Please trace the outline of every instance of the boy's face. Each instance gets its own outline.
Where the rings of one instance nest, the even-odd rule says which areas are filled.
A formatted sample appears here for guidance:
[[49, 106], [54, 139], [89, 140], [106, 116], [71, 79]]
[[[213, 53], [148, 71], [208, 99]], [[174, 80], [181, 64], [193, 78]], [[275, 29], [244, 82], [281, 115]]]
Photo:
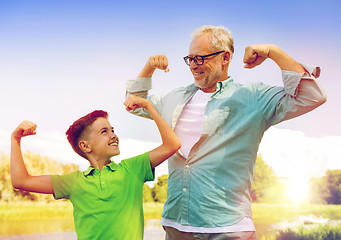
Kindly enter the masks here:
[[93, 122], [91, 126], [87, 127], [89, 132], [87, 138], [87, 142], [91, 150], [91, 152], [96, 158], [101, 159], [103, 158], [110, 159], [110, 157], [120, 154], [119, 145], [119, 140], [115, 133], [113, 128], [109, 122], [106, 118], [98, 118]]

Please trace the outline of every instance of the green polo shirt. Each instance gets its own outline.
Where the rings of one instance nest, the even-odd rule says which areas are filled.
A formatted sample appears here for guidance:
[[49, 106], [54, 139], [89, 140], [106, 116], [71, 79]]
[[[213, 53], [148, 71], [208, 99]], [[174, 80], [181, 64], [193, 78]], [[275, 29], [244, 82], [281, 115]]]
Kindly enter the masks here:
[[123, 160], [118, 164], [112, 161], [111, 163], [103, 167], [102, 171], [91, 167], [84, 172], [78, 171], [63, 175], [52, 175], [51, 178], [53, 186], [55, 199], [70, 199], [73, 205], [74, 222], [78, 240], [112, 239], [127, 240], [143, 239], [144, 227], [143, 204], [143, 183], [154, 179], [154, 172], [150, 167], [149, 152], [143, 154], [129, 159]]

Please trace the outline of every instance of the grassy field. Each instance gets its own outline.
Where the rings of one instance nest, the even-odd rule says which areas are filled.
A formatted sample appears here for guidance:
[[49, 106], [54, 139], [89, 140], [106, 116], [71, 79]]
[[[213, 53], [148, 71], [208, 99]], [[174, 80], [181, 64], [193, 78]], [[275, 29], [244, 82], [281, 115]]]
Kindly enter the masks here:
[[341, 205], [317, 205], [307, 204], [297, 205], [285, 204], [281, 205], [277, 204], [253, 204], [252, 206], [253, 216], [255, 223], [260, 224], [270, 224], [277, 223], [283, 221], [293, 221], [300, 216], [305, 215], [312, 214], [333, 220], [341, 220]]
[[[51, 202], [47, 204], [43, 203], [32, 203], [28, 202], [16, 203], [0, 203], [0, 221], [11, 220], [37, 220], [60, 219], [74, 219], [72, 214], [73, 208], [71, 203], [67, 201], [57, 201], [55, 202]], [[145, 219], [156, 219], [160, 218], [163, 208], [163, 204], [157, 203], [145, 203], [144, 206]]]
[[[295, 230], [283, 231], [280, 234], [277, 238], [271, 237], [276, 232], [270, 227], [274, 224], [282, 222], [291, 222], [296, 221], [301, 216], [307, 216], [308, 214], [312, 214], [333, 220], [341, 220], [341, 205], [311, 205], [307, 204], [299, 205], [253, 204], [253, 217], [257, 231], [258, 239], [262, 240], [266, 240], [307, 239], [341, 239], [332, 237], [326, 238], [322, 238], [316, 237], [317, 233], [312, 229], [299, 228]], [[0, 203], [0, 223], [22, 221], [23, 223], [33, 221], [52, 220], [50, 221], [66, 220], [72, 225], [72, 207], [71, 202], [57, 201], [46, 204], [38, 203]], [[159, 219], [161, 215], [163, 204], [151, 203], [144, 203], [144, 209], [145, 219]], [[330, 236], [341, 233], [341, 227], [337, 227], [331, 228], [327, 226], [317, 231], [320, 234], [324, 234]], [[70, 226], [63, 226], [62, 229], [70, 229]], [[0, 235], [5, 235], [6, 233], [0, 231]], [[313, 235], [308, 235], [313, 233], [316, 238], [312, 238]]]

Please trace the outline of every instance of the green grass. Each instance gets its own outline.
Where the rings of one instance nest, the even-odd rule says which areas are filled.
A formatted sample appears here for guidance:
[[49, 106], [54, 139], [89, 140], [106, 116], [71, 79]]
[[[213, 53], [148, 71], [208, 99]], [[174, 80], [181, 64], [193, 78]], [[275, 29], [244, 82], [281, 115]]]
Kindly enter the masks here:
[[[296, 221], [301, 216], [312, 214], [333, 220], [341, 219], [341, 205], [315, 205], [305, 204], [301, 206], [285, 204], [253, 204], [253, 217], [256, 227], [259, 240], [307, 240], [328, 240], [341, 239], [341, 227], [322, 226], [318, 228], [313, 228], [309, 229], [301, 227], [301, 228], [285, 230], [276, 233], [271, 227], [271, 225], [277, 223], [285, 221], [290, 222]], [[67, 201], [56, 201], [48, 203], [32, 203], [28, 202], [12, 203], [0, 203], [0, 224], [6, 222], [19, 222], [26, 223], [30, 221], [49, 220], [54, 221], [63, 220], [67, 220], [69, 225], [62, 228], [69, 229], [73, 222], [72, 209], [72, 204]], [[160, 219], [163, 207], [163, 203], [144, 203], [144, 212], [145, 220], [152, 219]], [[52, 227], [51, 231], [55, 230]]]
[[305, 215], [312, 214], [324, 217], [332, 220], [341, 219], [341, 205], [320, 205], [304, 204], [300, 205], [280, 204], [256, 204], [258, 203], [252, 205], [253, 219], [256, 224], [272, 224], [277, 223], [283, 221], [292, 221], [296, 220], [300, 216]]
[[309, 228], [309, 229], [302, 227], [296, 228], [298, 229], [290, 229], [282, 231], [281, 231], [274, 236], [266, 239], [269, 240], [340, 240], [341, 238], [341, 226], [320, 225], [320, 226], [313, 228]]
[[[57, 202], [43, 203], [28, 202], [8, 203], [0, 203], [0, 221], [11, 220], [30, 220], [63, 219], [74, 219], [72, 214], [73, 208], [71, 203], [67, 201], [55, 201]], [[145, 219], [160, 219], [163, 207], [163, 203], [144, 203], [144, 211]]]
[[156, 203], [150, 202], [152, 203], [144, 203], [143, 207], [144, 209], [144, 216], [145, 220], [150, 219], [161, 219], [161, 215], [163, 208], [164, 203]]
[[68, 219], [73, 218], [72, 211], [72, 206], [70, 202], [59, 201], [61, 202], [41, 203], [22, 202], [14, 203], [0, 203], [0, 221], [11, 220], [37, 220], [60, 219]]

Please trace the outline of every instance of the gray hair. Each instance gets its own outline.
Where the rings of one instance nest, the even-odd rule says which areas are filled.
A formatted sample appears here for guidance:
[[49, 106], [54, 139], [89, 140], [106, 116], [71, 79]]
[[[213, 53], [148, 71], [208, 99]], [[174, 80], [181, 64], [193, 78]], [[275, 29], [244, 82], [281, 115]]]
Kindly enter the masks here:
[[225, 51], [229, 50], [230, 51], [231, 59], [234, 52], [234, 43], [231, 31], [225, 27], [223, 26], [219, 26], [205, 25], [201, 27], [200, 27], [192, 32], [191, 36], [193, 40], [194, 39], [197, 38], [205, 34], [210, 33], [211, 35], [211, 47], [212, 51], [220, 51], [224, 50]]

